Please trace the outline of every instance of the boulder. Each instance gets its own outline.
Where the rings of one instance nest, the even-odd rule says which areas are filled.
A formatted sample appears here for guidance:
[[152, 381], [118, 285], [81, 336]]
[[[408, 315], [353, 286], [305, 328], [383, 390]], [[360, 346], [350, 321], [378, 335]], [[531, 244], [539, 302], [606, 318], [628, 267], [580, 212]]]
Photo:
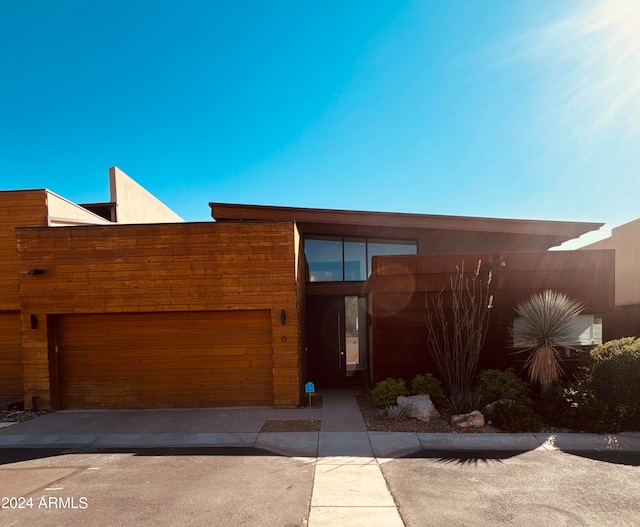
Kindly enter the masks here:
[[451, 415], [451, 425], [456, 427], [463, 428], [483, 427], [485, 424], [485, 420], [483, 414], [478, 410], [474, 410], [473, 412], [466, 414]]
[[428, 422], [432, 419], [440, 417], [439, 413], [435, 407], [429, 395], [418, 395], [414, 396], [397, 396], [397, 405], [405, 409], [405, 416]]

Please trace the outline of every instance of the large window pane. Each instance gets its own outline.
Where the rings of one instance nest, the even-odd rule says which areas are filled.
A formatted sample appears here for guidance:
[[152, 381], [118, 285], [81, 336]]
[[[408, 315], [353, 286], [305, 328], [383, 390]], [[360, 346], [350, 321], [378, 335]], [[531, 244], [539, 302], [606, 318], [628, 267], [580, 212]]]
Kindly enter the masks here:
[[310, 236], [305, 239], [305, 253], [309, 269], [309, 280], [313, 282], [332, 281], [365, 281], [372, 271], [371, 263], [373, 256], [382, 255], [408, 255], [417, 253], [417, 247], [415, 243], [402, 240], [372, 240], [364, 238], [347, 238], [327, 236]]
[[342, 240], [333, 238], [319, 238], [307, 238], [305, 241], [305, 253], [309, 267], [310, 281], [343, 281], [342, 262]]
[[367, 279], [366, 262], [366, 239], [355, 239], [345, 238], [344, 243], [344, 281], [363, 281]]
[[415, 243], [408, 243], [405, 241], [383, 240], [368, 241], [368, 243], [368, 256], [369, 258], [368, 275], [370, 275], [372, 271], [372, 257], [382, 255], [409, 255], [417, 253], [417, 248]]

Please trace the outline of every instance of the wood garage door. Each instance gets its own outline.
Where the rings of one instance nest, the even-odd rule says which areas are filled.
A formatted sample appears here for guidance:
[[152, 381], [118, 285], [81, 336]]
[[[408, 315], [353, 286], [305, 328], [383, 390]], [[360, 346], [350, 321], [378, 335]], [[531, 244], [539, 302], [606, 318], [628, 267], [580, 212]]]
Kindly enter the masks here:
[[0, 313], [0, 396], [22, 396], [24, 392], [23, 385], [23, 367], [22, 352], [21, 321], [19, 313]]
[[272, 405], [273, 401], [271, 323], [269, 311], [231, 311], [227, 312], [193, 312], [67, 315], [58, 317], [56, 365], [61, 408], [122, 408], [189, 407], [240, 405]]

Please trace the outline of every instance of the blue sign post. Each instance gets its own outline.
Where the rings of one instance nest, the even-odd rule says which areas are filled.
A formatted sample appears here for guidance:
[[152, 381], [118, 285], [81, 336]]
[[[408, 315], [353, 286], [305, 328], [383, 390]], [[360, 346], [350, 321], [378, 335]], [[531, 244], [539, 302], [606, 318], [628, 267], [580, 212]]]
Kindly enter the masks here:
[[305, 386], [305, 391], [308, 395], [309, 401], [309, 407], [310, 409], [312, 405], [311, 402], [312, 394], [314, 394], [315, 390], [315, 385], [311, 382], [307, 382]]

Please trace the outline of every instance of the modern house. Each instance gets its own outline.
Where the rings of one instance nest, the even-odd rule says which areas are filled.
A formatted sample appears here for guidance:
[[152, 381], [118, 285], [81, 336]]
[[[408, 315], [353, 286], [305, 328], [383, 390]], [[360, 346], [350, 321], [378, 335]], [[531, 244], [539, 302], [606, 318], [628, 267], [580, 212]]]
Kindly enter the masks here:
[[614, 330], [617, 335], [624, 336], [640, 335], [640, 218], [614, 228], [610, 237], [583, 247], [584, 250], [603, 249], [615, 250], [615, 281], [616, 315], [613, 322], [615, 326]]
[[547, 251], [552, 247], [596, 229], [603, 224], [350, 211], [289, 208], [211, 203], [212, 217], [219, 223], [237, 222], [294, 221], [302, 238], [306, 262], [305, 319], [308, 376], [321, 386], [339, 385], [359, 370], [365, 370], [370, 384], [389, 377], [412, 378], [416, 373], [435, 372], [426, 348], [425, 308], [427, 296], [438, 292], [449, 283], [449, 276], [464, 262], [470, 272], [483, 260], [485, 273], [490, 269], [493, 275], [491, 290], [495, 298], [485, 350], [481, 358], [481, 367], [504, 368], [522, 363], [522, 357], [514, 356], [509, 348], [509, 329], [513, 324], [515, 306], [537, 292], [551, 287], [583, 302], [585, 331], [600, 333], [584, 345], [601, 340], [602, 320], [614, 306], [613, 251]]
[[[552, 252], [548, 249], [600, 227], [599, 223], [520, 220], [259, 206], [210, 203], [213, 222], [187, 224], [115, 168], [109, 171], [124, 181], [113, 185], [110, 203], [79, 206], [62, 200], [70, 210], [65, 224], [49, 205], [62, 199], [47, 191], [0, 192], [4, 225], [2, 248], [10, 262], [0, 270], [8, 293], [0, 314], [13, 322], [1, 326], [0, 374], [6, 383], [5, 392], [24, 393], [27, 406], [34, 397], [40, 406], [56, 408], [124, 408], [250, 405], [297, 406], [306, 381], [312, 380], [318, 388], [345, 384], [355, 376], [371, 381], [390, 376], [408, 376], [431, 367], [424, 351], [424, 295], [442, 288], [461, 260], [473, 267], [479, 259], [494, 268], [496, 308], [482, 364], [504, 366], [511, 360], [504, 351], [514, 303], [534, 292], [553, 286], [585, 302], [595, 324], [614, 307], [614, 251]], [[46, 203], [38, 213], [24, 201], [26, 195]]]

